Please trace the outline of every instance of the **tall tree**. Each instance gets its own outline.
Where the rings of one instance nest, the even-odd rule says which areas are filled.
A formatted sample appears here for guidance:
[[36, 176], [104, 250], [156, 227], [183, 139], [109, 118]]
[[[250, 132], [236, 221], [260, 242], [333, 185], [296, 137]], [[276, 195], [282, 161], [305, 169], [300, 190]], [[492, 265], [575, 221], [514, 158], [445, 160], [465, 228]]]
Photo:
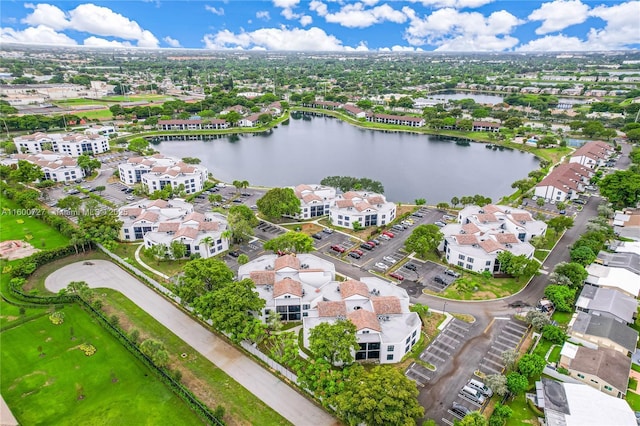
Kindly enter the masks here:
[[563, 276], [567, 277], [571, 283], [572, 287], [576, 288], [581, 286], [588, 276], [588, 273], [583, 265], [579, 263], [573, 262], [569, 263], [565, 262], [557, 263], [553, 273]]
[[82, 155], [78, 156], [77, 161], [78, 165], [83, 171], [86, 177], [92, 174], [93, 170], [99, 169], [101, 165], [100, 161], [88, 155]]
[[378, 366], [354, 380], [350, 380], [345, 390], [337, 394], [332, 400], [338, 414], [342, 418], [350, 425], [366, 424], [370, 426], [403, 425], [415, 424], [415, 420], [424, 415], [424, 409], [417, 403], [418, 390], [415, 383], [398, 370], [387, 366]]
[[478, 411], [473, 411], [462, 418], [462, 419], [454, 421], [454, 426], [487, 426], [488, 423], [485, 417]]
[[614, 208], [633, 207], [637, 205], [640, 200], [640, 174], [627, 170], [620, 170], [606, 176], [599, 182], [600, 192], [606, 198], [613, 204]]
[[572, 308], [575, 298], [576, 290], [566, 286], [558, 285], [550, 285], [545, 288], [544, 295], [554, 304], [556, 311], [567, 312], [572, 312]]
[[317, 325], [311, 329], [309, 337], [310, 349], [317, 357], [325, 359], [333, 365], [351, 364], [354, 360], [353, 353], [359, 349], [359, 346], [356, 337], [356, 327], [350, 320], [339, 320], [332, 324], [324, 322]]
[[169, 247], [171, 253], [171, 257], [174, 259], [181, 259], [185, 257], [186, 256], [187, 248], [185, 244], [177, 240], [173, 240], [175, 241], [172, 241]]
[[404, 243], [405, 249], [409, 252], [415, 252], [422, 258], [426, 257], [428, 253], [434, 251], [442, 241], [444, 237], [438, 226], [432, 224], [418, 225]]
[[276, 219], [284, 215], [292, 216], [300, 213], [300, 201], [296, 196], [292, 188], [273, 188], [267, 192], [264, 196], [257, 201], [257, 206], [260, 212], [267, 217]]
[[200, 258], [189, 261], [183, 268], [183, 273], [176, 288], [177, 294], [185, 303], [190, 304], [199, 296], [215, 289], [233, 280], [234, 274], [222, 260], [215, 258]]
[[544, 368], [547, 364], [545, 359], [541, 356], [536, 354], [526, 354], [521, 357], [518, 363], [518, 370], [520, 373], [528, 378], [533, 378], [539, 376], [542, 372]]
[[306, 253], [310, 252], [314, 250], [313, 243], [313, 239], [306, 234], [299, 232], [288, 232], [266, 242], [263, 246], [265, 250], [271, 250], [275, 252], [281, 251], [285, 252]]

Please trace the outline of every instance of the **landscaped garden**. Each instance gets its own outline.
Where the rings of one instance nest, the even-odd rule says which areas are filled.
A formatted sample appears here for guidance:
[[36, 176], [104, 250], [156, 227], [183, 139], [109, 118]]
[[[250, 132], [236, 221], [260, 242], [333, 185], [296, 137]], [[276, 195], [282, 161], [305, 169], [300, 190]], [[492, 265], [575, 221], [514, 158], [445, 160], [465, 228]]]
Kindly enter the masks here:
[[[521, 290], [528, 282], [528, 278], [520, 278], [520, 280], [513, 278], [501, 278], [487, 277], [483, 275], [471, 273], [467, 271], [462, 277], [458, 279], [446, 289], [438, 295], [445, 298], [459, 300], [488, 300], [507, 296], [515, 293]], [[425, 289], [425, 293], [436, 294]]]
[[141, 363], [115, 339], [78, 306], [70, 305], [62, 310], [62, 324], [54, 325], [55, 317], [46, 315], [2, 332], [2, 341], [4, 349], [0, 372], [2, 376], [1, 390], [3, 397], [21, 424], [199, 424], [203, 422], [172, 391], [158, 380], [150, 370]]

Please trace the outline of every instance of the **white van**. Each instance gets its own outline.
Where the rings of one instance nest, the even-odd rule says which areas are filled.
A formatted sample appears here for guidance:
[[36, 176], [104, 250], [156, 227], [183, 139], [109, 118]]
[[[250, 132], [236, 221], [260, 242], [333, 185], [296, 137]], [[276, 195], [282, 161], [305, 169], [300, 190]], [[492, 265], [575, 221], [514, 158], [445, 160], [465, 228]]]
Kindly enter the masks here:
[[472, 379], [468, 382], [467, 386], [471, 387], [481, 392], [485, 397], [490, 398], [491, 398], [493, 394], [492, 390], [488, 387], [482, 382], [476, 379]]
[[459, 394], [460, 396], [477, 403], [481, 405], [485, 402], [485, 398], [483, 394], [478, 390], [469, 386], [464, 386], [461, 390]]

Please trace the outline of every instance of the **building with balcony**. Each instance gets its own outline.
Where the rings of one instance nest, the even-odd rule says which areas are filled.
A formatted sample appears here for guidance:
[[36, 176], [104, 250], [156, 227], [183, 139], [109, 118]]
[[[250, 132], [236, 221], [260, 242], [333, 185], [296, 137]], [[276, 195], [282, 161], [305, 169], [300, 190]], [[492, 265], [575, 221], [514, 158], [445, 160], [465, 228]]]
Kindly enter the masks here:
[[119, 164], [118, 168], [121, 181], [125, 184], [130, 185], [141, 183], [145, 189], [150, 193], [160, 190], [169, 185], [174, 189], [179, 189], [182, 185], [186, 194], [190, 194], [202, 190], [208, 177], [208, 173], [207, 169], [200, 165], [195, 165], [187, 164], [173, 157], [168, 157], [161, 154], [154, 154], [156, 155], [145, 157], [131, 157], [124, 163]]
[[16, 147], [19, 152], [24, 153], [36, 154], [45, 151], [50, 151], [65, 154], [73, 157], [77, 157], [81, 155], [91, 155], [100, 154], [109, 151], [109, 146], [108, 137], [100, 134], [84, 133], [51, 133], [37, 132], [33, 134], [15, 137], [13, 140]]
[[67, 155], [63, 155], [49, 151], [46, 151], [35, 154], [13, 154], [10, 158], [3, 161], [2, 164], [9, 165], [18, 165], [20, 160], [27, 161], [40, 167], [44, 174], [43, 180], [51, 180], [55, 182], [70, 182], [84, 177], [84, 171], [77, 164], [77, 160]]
[[329, 209], [330, 220], [333, 225], [345, 228], [353, 229], [353, 223], [358, 222], [361, 228], [372, 226], [383, 226], [393, 221], [396, 217], [396, 203], [388, 202], [384, 196], [379, 194], [362, 191], [349, 191], [336, 197]]
[[314, 184], [302, 184], [293, 188], [296, 197], [300, 199], [301, 207], [300, 214], [295, 217], [302, 219], [309, 219], [328, 215], [331, 204], [336, 199], [336, 188]]

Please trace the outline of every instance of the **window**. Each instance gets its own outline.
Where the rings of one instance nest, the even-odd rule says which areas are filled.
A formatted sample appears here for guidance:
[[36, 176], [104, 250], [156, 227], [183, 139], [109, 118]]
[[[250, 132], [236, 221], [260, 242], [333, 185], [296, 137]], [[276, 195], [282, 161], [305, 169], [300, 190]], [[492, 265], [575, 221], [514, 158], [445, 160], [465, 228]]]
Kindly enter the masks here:
[[387, 347], [387, 351], [389, 352], [393, 352], [395, 349], [394, 345], [388, 345]]
[[585, 376], [581, 374], [577, 374], [577, 377], [584, 379], [585, 377]]
[[409, 344], [411, 337], [410, 336], [408, 337], [407, 338], [405, 342], [407, 344]]
[[595, 379], [590, 379], [590, 381], [597, 384], [599, 382], [595, 380], [593, 380]]
[[409, 352], [410, 348], [410, 347], [408, 344], [405, 348], [405, 353]]
[[343, 216], [342, 215], [338, 215], [338, 219], [343, 219]]
[[289, 295], [285, 295], [284, 297], [285, 299], [289, 299], [292, 297]]
[[604, 386], [605, 390], [611, 391], [614, 389], [610, 386], [606, 385]]
[[467, 261], [473, 263], [474, 261], [475, 260], [471, 257], [467, 257]]
[[488, 266], [492, 265], [491, 264], [491, 261], [489, 260], [490, 261], [486, 261], [485, 265]]
[[464, 267], [464, 262], [462, 261], [458, 261], [457, 264], [458, 266], [463, 267]]
[[387, 360], [389, 361], [393, 360], [394, 356], [394, 354], [387, 354]]
[[461, 260], [465, 260], [465, 255], [461, 254], [459, 256], [460, 261]]
[[412, 332], [412, 337], [415, 337], [417, 333], [417, 330], [414, 330], [413, 334]]
[[310, 304], [304, 304], [303, 306], [303, 310], [309, 310], [310, 308]]
[[465, 268], [469, 270], [472, 270], [473, 269], [473, 265], [469, 264], [466, 264]]
[[197, 251], [199, 251], [199, 247], [197, 244], [195, 247], [194, 245], [194, 250]]
[[363, 330], [362, 333], [364, 334], [368, 334], [371, 332], [368, 330]]

